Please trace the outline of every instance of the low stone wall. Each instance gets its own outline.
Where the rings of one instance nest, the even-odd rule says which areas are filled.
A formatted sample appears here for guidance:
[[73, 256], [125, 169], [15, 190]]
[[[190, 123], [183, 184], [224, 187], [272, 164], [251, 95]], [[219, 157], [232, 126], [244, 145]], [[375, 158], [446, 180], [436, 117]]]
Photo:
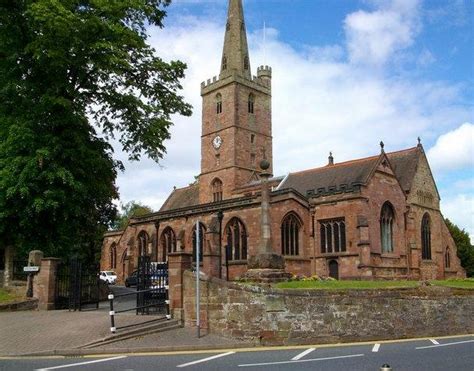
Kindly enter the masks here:
[[19, 301], [14, 301], [0, 304], [0, 312], [24, 311], [31, 310], [36, 310], [38, 307], [38, 299], [27, 299]]
[[[324, 343], [410, 338], [474, 333], [474, 290], [427, 287], [411, 289], [357, 290], [331, 291], [321, 290], [275, 290], [223, 281], [215, 278], [201, 280], [201, 326], [213, 333], [266, 345]], [[186, 326], [195, 326], [195, 277], [191, 272], [184, 272], [183, 283], [184, 322]]]

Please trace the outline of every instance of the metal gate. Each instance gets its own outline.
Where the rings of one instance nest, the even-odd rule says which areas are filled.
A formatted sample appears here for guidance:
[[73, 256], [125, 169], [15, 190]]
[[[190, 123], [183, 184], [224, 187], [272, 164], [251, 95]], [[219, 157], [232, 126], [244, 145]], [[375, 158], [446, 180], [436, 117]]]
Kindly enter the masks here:
[[83, 310], [86, 307], [95, 307], [97, 310], [99, 306], [99, 279], [97, 266], [85, 266], [78, 259], [74, 259], [67, 263], [60, 263], [57, 270], [56, 278], [55, 309]]
[[139, 260], [137, 276], [137, 303], [136, 308], [137, 314], [164, 314], [169, 315], [168, 280], [168, 266], [167, 262], [151, 262], [150, 256], [141, 256]]

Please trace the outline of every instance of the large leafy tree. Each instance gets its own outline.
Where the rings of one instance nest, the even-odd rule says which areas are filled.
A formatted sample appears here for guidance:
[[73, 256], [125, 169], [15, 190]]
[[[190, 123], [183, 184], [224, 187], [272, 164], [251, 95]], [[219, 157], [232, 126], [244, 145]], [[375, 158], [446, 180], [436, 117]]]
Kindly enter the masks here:
[[474, 247], [471, 242], [470, 238], [469, 233], [464, 230], [460, 228], [449, 220], [450, 219], [445, 219], [448, 228], [453, 238], [457, 248], [457, 254], [460, 259], [462, 267], [466, 270], [467, 277], [474, 277]]
[[153, 213], [153, 209], [150, 207], [142, 204], [142, 203], [133, 200], [121, 206], [121, 211], [118, 216], [114, 224], [113, 228], [117, 230], [121, 230], [125, 229], [129, 222], [131, 218], [145, 215]]
[[92, 258], [95, 244], [104, 228], [112, 221], [117, 211], [111, 201], [118, 197], [114, 179], [122, 164], [114, 160], [109, 140], [115, 137], [132, 160], [138, 160], [143, 154], [158, 162], [166, 151], [162, 141], [168, 138], [172, 114], [191, 115], [191, 108], [179, 94], [186, 65], [179, 61], [164, 62], [147, 42], [147, 26], [163, 27], [162, 23], [169, 0], [17, 0], [0, 2], [0, 245], [12, 245], [25, 252], [37, 248], [55, 256], [68, 255], [74, 252]]

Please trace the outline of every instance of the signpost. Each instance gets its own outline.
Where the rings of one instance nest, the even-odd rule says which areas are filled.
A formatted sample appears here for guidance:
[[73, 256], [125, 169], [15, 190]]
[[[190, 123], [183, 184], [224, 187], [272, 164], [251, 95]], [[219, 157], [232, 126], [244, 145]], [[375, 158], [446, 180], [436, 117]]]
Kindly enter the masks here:
[[39, 272], [40, 267], [38, 266], [25, 266], [24, 268], [23, 266], [23, 271], [26, 272]]

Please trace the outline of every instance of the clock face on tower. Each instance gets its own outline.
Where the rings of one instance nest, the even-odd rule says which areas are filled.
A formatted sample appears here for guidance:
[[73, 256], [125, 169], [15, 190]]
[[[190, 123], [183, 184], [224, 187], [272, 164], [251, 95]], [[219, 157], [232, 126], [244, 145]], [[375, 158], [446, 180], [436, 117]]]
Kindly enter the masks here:
[[221, 147], [222, 143], [223, 142], [221, 137], [220, 136], [216, 136], [213, 140], [212, 142], [213, 146], [215, 149], [219, 149]]

